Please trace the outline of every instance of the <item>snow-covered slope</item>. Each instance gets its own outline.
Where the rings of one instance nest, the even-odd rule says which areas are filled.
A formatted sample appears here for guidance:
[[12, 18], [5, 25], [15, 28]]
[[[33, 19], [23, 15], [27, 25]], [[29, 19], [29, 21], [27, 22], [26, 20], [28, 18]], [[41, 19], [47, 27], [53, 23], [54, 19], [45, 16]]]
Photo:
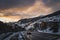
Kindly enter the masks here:
[[[19, 22], [12, 23], [12, 26], [16, 27], [14, 26], [18, 27], [16, 28], [21, 27], [27, 30], [31, 30], [34, 29], [33, 32], [35, 30], [39, 32], [40, 32], [53, 33], [57, 34], [55, 33], [60, 34], [60, 30], [59, 32], [60, 28], [60, 11], [56, 11], [58, 12], [55, 12], [51, 14], [44, 16], [40, 17], [40, 16], [34, 18], [24, 19], [17, 21]], [[52, 28], [51, 25], [55, 24], [56, 22], [58, 24], [57, 27], [58, 30], [55, 32], [54, 31], [54, 27], [51, 31], [50, 29]], [[47, 23], [46, 28], [43, 30], [39, 30], [41, 29], [41, 25], [40, 24], [44, 22]], [[35, 25], [39, 25], [37, 26], [35, 28]], [[54, 24], [52, 24], [52, 23], [53, 23]]]
[[[25, 39], [40, 40], [41, 39], [41, 40], [60, 40], [60, 11], [55, 12], [51, 14], [41, 17], [40, 16], [35, 18], [30, 18], [30, 19], [23, 19], [23, 20], [20, 20], [18, 22], [14, 22], [14, 23], [7, 23], [9, 26], [12, 26], [12, 27], [15, 30], [15, 32], [12, 32], [14, 30], [10, 31], [11, 32], [3, 33], [0, 35], [0, 40], [25, 40]], [[23, 30], [20, 30], [20, 29], [23, 29]], [[44, 24], [42, 25], [42, 24]], [[43, 26], [44, 25], [44, 26]], [[24, 28], [24, 29], [23, 29]], [[18, 29], [18, 30], [17, 29]], [[56, 30], [55, 30], [56, 29]], [[17, 31], [16, 30], [17, 30]], [[31, 33], [30, 32], [31, 32]]]

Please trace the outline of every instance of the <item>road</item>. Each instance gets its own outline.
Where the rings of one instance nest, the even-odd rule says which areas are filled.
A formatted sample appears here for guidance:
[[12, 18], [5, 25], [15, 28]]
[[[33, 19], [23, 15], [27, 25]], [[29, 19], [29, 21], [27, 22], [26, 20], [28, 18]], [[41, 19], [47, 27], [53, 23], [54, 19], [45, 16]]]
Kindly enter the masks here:
[[60, 35], [54, 34], [45, 33], [37, 32], [33, 32], [30, 34], [30, 38], [28, 39], [33, 40], [60, 40]]

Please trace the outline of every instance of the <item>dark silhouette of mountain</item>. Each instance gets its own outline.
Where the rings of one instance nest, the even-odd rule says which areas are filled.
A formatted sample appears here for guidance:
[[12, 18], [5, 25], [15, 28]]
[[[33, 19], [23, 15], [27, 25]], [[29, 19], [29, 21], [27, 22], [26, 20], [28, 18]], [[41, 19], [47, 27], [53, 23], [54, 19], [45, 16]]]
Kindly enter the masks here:
[[[34, 31], [32, 32], [30, 30], [25, 30], [25, 28], [22, 28], [25, 25], [26, 26], [26, 29], [28, 27], [28, 28], [31, 27], [31, 25], [30, 24], [32, 24], [32, 26], [37, 28], [38, 27], [39, 28], [40, 27], [41, 28], [41, 30], [45, 30], [47, 28], [47, 25], [49, 24], [47, 22], [42, 21], [41, 27], [40, 27], [40, 24], [38, 22], [41, 22], [37, 20], [41, 20], [41, 19], [46, 20], [44, 18], [48, 17], [49, 19], [51, 17], [53, 18], [53, 16], [58, 16], [59, 17], [58, 15], [60, 15], [60, 11], [58, 11], [51, 14], [44, 16], [41, 17], [41, 16], [35, 17], [36, 18], [22, 19], [22, 20], [20, 20], [17, 22], [12, 23], [10, 25], [8, 25], [9, 23], [4, 23], [0, 21], [0, 32], [2, 34], [2, 33], [5, 33], [6, 34], [5, 37], [2, 37], [0, 36], [1, 40], [3, 39], [4, 40], [4, 39], [18, 40], [19, 37], [19, 40], [21, 39], [22, 40], [22, 39], [24, 40], [27, 39], [27, 40], [30, 40], [31, 39], [31, 40], [55, 40], [57, 39], [60, 40], [60, 35], [59, 34], [51, 34], [51, 33], [46, 33], [46, 32], [37, 32], [37, 31]], [[55, 32], [58, 32], [59, 27], [58, 27], [58, 22], [48, 22], [52, 24], [52, 26], [50, 26], [51, 27], [50, 30], [53, 30], [53, 32], [55, 33]], [[8, 32], [13, 32], [11, 34], [8, 34]], [[22, 26], [18, 26], [18, 24], [20, 25], [22, 25]], [[28, 23], [27, 26], [26, 26], [26, 23]], [[29, 24], [29, 22], [32, 22]], [[18, 22], [20, 22], [19, 24]], [[46, 25], [46, 23], [48, 24]], [[22, 25], [23, 23], [24, 25]], [[36, 30], [36, 29], [33, 29]], [[23, 32], [23, 31], [25, 31]], [[26, 32], [24, 33], [24, 32]], [[3, 35], [4, 36], [4, 34]], [[37, 21], [38, 21], [38, 22]], [[14, 26], [13, 25], [14, 25]], [[60, 25], [59, 26], [60, 26]], [[7, 33], [7, 34], [6, 33]], [[21, 38], [20, 38], [21, 37]]]
[[[38, 21], [39, 20], [43, 19], [43, 21], [41, 21], [43, 24], [45, 20], [44, 18], [47, 18], [47, 17], [49, 18], [52, 17], [52, 19], [54, 19], [54, 17], [53, 16], [57, 16], [57, 17], [60, 17], [58, 16], [60, 14], [60, 10], [50, 14], [49, 15], [45, 15], [45, 16], [39, 16], [34, 18], [29, 18], [29, 19], [22, 19], [22, 20], [20, 20], [17, 23], [20, 22], [20, 24], [25, 24], [25, 23], [28, 23], [27, 25], [25, 25], [25, 27], [32, 26], [30, 24], [32, 24], [35, 27], [35, 25], [37, 25], [37, 24], [34, 24], [40, 22], [40, 21]], [[47, 22], [47, 25], [49, 23], [51, 24], [51, 23], [53, 23], [51, 28], [50, 28], [50, 30], [53, 30], [53, 32], [58, 32], [58, 29], [59, 27], [57, 27], [58, 26], [58, 21], [56, 21], [54, 20], [51, 22], [49, 21], [49, 19], [47, 19], [49, 22]], [[39, 27], [41, 28], [44, 29], [44, 27]], [[46, 30], [47, 26], [45, 27]], [[57, 19], [57, 20], [60, 20], [60, 19]], [[38, 22], [36, 22], [37, 20]], [[30, 24], [29, 24], [30, 21]], [[44, 25], [45, 26], [46, 24]], [[54, 26], [54, 25], [56, 25]], [[56, 18], [55, 18], [56, 19]], [[35, 22], [35, 23], [34, 23]], [[28, 25], [29, 24], [29, 25]], [[40, 24], [39, 24], [40, 25]]]
[[57, 11], [48, 15], [47, 15], [41, 18], [49, 17], [56, 16], [60, 14], [60, 10], [58, 11]]
[[25, 18], [27, 19], [22, 19], [17, 22], [20, 22], [22, 24], [26, 23], [31, 22], [37, 21], [40, 17], [36, 17], [34, 18], [27, 18], [29, 19]]
[[9, 23], [3, 23], [1, 20], [0, 23], [0, 33], [12, 32], [23, 31], [24, 29], [20, 27], [17, 27], [17, 29], [15, 24], [15, 26], [11, 26], [7, 24]]
[[34, 17], [34, 18], [22, 19], [17, 22], [21, 22], [21, 24], [27, 23], [30, 22], [34, 22], [38, 20], [43, 18], [55, 16], [60, 14], [60, 10], [58, 11], [57, 11], [48, 15], [42, 16]]
[[8, 30], [9, 26], [7, 24], [0, 21], [0, 33], [8, 31], [9, 29]]
[[[10, 31], [14, 32], [13, 31], [15, 32], [18, 31], [26, 30], [25, 29], [21, 27], [16, 24], [14, 25], [16, 26], [6, 25], [9, 23], [4, 23], [0, 21], [0, 32], [4, 32], [7, 31], [5, 32]], [[55, 12], [51, 14], [44, 16], [40, 17], [40, 16], [34, 18], [24, 19], [18, 21], [17, 23], [20, 22], [20, 25], [23, 24], [31, 22], [30, 24], [34, 22], [38, 23], [36, 21], [44, 18], [49, 17], [55, 16], [60, 14], [60, 11], [56, 11], [58, 12]], [[28, 26], [29, 26], [29, 25], [28, 24]], [[17, 27], [17, 28], [16, 29], [16, 27]]]

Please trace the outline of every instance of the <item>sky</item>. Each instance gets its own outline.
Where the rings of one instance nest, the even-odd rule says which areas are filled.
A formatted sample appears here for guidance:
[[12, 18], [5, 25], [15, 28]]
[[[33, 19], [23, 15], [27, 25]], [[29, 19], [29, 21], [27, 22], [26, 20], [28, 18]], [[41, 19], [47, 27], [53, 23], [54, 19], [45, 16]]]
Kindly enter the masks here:
[[[3, 22], [10, 22], [13, 21], [11, 22], [15, 21], [26, 18], [36, 17], [42, 15], [47, 15], [53, 12], [60, 10], [60, 0], [0, 0], [0, 20], [1, 22], [3, 18]], [[9, 20], [8, 21], [8, 19], [9, 19]]]

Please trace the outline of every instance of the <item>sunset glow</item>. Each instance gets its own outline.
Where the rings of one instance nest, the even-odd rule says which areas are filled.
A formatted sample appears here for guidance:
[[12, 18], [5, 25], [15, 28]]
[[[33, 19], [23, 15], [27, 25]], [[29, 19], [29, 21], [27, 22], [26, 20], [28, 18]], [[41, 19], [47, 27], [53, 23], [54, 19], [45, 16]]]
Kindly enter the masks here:
[[[53, 7], [46, 6], [46, 4], [41, 0], [33, 0], [35, 1], [33, 5], [29, 6], [20, 7], [16, 7], [4, 9], [0, 9], [0, 19], [2, 22], [2, 18], [4, 22], [12, 22], [10, 21], [14, 22], [12, 21], [18, 21], [16, 20], [27, 18], [36, 17], [42, 15], [47, 15], [53, 12], [54, 12]], [[47, 1], [48, 4], [50, 1]], [[56, 5], [58, 6], [57, 3]], [[59, 4], [60, 4], [60, 3], [59, 2]]]

